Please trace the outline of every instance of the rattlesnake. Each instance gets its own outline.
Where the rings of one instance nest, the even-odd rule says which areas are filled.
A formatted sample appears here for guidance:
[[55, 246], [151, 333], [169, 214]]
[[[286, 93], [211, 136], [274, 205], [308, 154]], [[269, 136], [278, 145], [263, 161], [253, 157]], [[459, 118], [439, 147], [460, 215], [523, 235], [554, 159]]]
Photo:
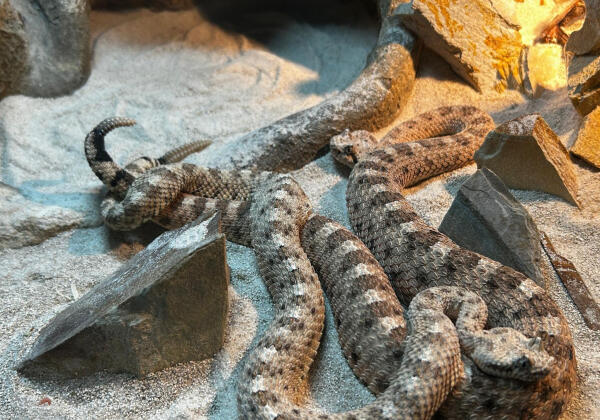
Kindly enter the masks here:
[[[102, 212], [108, 225], [125, 230], [151, 219], [166, 227], [177, 227], [213, 207], [223, 210], [224, 228], [229, 238], [256, 248], [259, 264], [277, 308], [283, 305], [270, 330], [248, 361], [250, 378], [242, 378], [240, 389], [241, 413], [269, 415], [286, 414], [290, 417], [311, 417], [314, 412], [294, 407], [304, 394], [308, 371], [318, 344], [322, 326], [322, 300], [314, 272], [302, 254], [305, 249], [322, 277], [342, 281], [337, 273], [327, 273], [328, 264], [319, 264], [324, 255], [334, 255], [338, 245], [327, 235], [318, 242], [317, 235], [323, 229], [313, 230], [309, 226], [330, 223], [311, 213], [302, 192], [289, 177], [248, 171], [225, 172], [195, 167], [186, 163], [160, 166], [142, 174], [132, 174], [95, 157], [105, 157], [103, 138], [107, 131], [119, 125], [129, 125], [131, 121], [115, 119], [101, 123], [86, 139], [86, 154], [94, 172], [111, 188], [111, 196], [103, 202]], [[352, 301], [342, 301], [337, 311], [332, 300], [344, 351], [358, 376], [376, 393], [384, 391], [375, 403], [347, 416], [381, 417], [401, 415], [422, 418], [430, 416], [437, 408], [458, 378], [459, 367], [451, 347], [440, 347], [439, 339], [431, 330], [423, 336], [416, 334], [418, 314], [414, 314], [413, 328], [410, 337], [421, 337], [403, 344], [404, 332], [401, 305], [391, 303], [390, 290], [383, 294], [385, 275], [372, 270], [361, 274], [374, 278], [364, 284], [352, 283], [354, 301], [367, 297], [367, 311], [372, 305], [369, 325], [357, 319], [358, 313], [342, 315]], [[534, 381], [545, 374], [555, 361], [539, 348], [539, 339], [527, 340], [510, 329], [496, 329], [497, 334], [487, 333], [485, 338], [503, 340], [516, 338], [520, 350], [504, 345], [475, 346], [468, 351], [463, 327], [461, 345], [477, 360], [479, 350], [483, 368], [494, 349], [508, 351], [498, 359], [488, 360], [489, 373], [518, 378], [521, 371], [527, 374], [519, 379]], [[422, 388], [406, 385], [406, 369], [422, 369], [417, 347], [428, 341], [437, 356], [432, 359], [441, 364], [421, 377]], [[433, 289], [415, 301], [416, 308], [426, 307], [445, 294], [472, 306], [477, 295], [454, 288]], [[274, 232], [281, 243], [289, 244], [302, 232], [302, 245], [282, 251], [275, 240], [253, 239], [261, 230], [272, 239]], [[434, 321], [424, 323], [442, 332], [452, 342], [452, 331], [439, 310]], [[467, 310], [465, 326], [481, 323], [480, 311]], [[280, 275], [289, 272], [295, 276], [294, 287], [278, 290], [278, 285], [284, 285]], [[282, 194], [297, 205], [286, 205], [284, 213], [276, 206], [268, 206], [269, 200], [281, 201]], [[459, 400], [464, 405], [482, 404], [483, 398], [474, 401], [469, 387]], [[360, 340], [365, 336], [374, 335], [371, 330], [379, 322], [384, 322], [383, 334], [375, 334], [374, 340]], [[339, 247], [352, 243], [359, 254], [368, 252], [358, 240], [346, 239]], [[384, 348], [390, 343], [387, 353], [374, 351], [381, 339], [381, 335], [394, 336], [379, 348]], [[456, 304], [450, 298], [442, 308], [447, 313], [456, 315]], [[329, 228], [332, 237], [346, 231], [340, 226]], [[345, 316], [351, 324], [359, 327], [342, 332]], [[264, 191], [259, 185], [273, 183], [280, 187]], [[499, 411], [488, 407], [473, 407], [481, 413]], [[493, 364], [513, 356], [502, 368]], [[300, 307], [290, 308], [287, 299], [294, 304]], [[112, 175], [107, 175], [106, 167], [111, 167]], [[518, 390], [528, 387], [519, 383]], [[363, 267], [360, 262], [354, 261], [357, 267]], [[310, 253], [311, 245], [318, 246]], [[509, 366], [512, 371], [501, 371]], [[260, 200], [267, 200], [261, 207]]]
[[429, 177], [452, 170], [470, 162], [485, 133], [493, 127], [491, 119], [472, 107], [444, 107], [421, 115], [394, 128], [379, 142], [367, 132], [344, 133], [332, 140], [333, 154], [350, 166], [357, 162], [351, 173], [346, 197], [351, 225], [385, 270], [401, 302], [406, 305], [420, 291], [433, 286], [448, 285], [461, 285], [479, 294], [486, 302], [489, 313], [488, 326], [512, 327], [530, 337], [541, 337], [544, 349], [555, 359], [550, 373], [541, 381], [526, 383], [494, 378], [483, 374], [466, 359], [467, 380], [461, 383], [455, 395], [448, 399], [440, 411], [450, 418], [509, 416], [515, 418], [556, 418], [570, 397], [576, 381], [576, 361], [571, 335], [563, 314], [545, 291], [524, 275], [485, 257], [460, 247], [438, 231], [424, 223], [401, 194], [402, 189]]

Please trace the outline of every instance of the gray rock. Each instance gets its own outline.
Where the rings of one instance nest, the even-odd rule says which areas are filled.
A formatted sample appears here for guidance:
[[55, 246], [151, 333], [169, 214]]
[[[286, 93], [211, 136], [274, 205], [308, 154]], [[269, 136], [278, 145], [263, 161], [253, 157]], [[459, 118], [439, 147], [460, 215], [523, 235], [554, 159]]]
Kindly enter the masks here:
[[12, 94], [23, 94], [31, 96], [56, 96], [68, 94], [83, 84], [89, 75], [90, 63], [89, 5], [87, 0], [46, 0], [30, 1], [6, 0], [0, 6], [0, 92], [0, 98]]
[[590, 291], [579, 273], [573, 263], [558, 253], [548, 237], [544, 232], [541, 232], [542, 245], [548, 256], [553, 267], [581, 314], [587, 326], [591, 329], [596, 331], [600, 331], [600, 306]]
[[224, 235], [220, 233], [220, 218], [217, 213], [206, 219], [194, 221], [179, 229], [163, 233], [110, 277], [100, 283], [56, 316], [41, 330], [37, 339], [19, 366], [26, 375], [50, 370], [61, 375], [87, 375], [99, 370], [130, 373], [140, 376], [190, 360], [201, 360], [215, 354], [223, 345], [228, 307], [229, 272], [226, 260]]
[[76, 227], [87, 227], [101, 224], [99, 219], [93, 221], [93, 216], [89, 217], [77, 211], [55, 205], [44, 205], [33, 202], [23, 195], [15, 188], [0, 182], [0, 221], [0, 250], [8, 248], [18, 248], [38, 244], [60, 233]]
[[463, 184], [438, 229], [461, 246], [479, 253], [513, 268], [525, 274], [539, 285], [544, 286], [545, 279], [540, 268], [542, 251], [540, 241], [540, 234], [533, 220], [525, 208], [514, 198], [500, 179], [490, 170], [484, 168], [479, 170]]
[[585, 116], [591, 112], [598, 106], [600, 106], [600, 56], [594, 55], [585, 55], [581, 56], [574, 56], [570, 61], [568, 71], [568, 91], [569, 97], [574, 106], [580, 114]]
[[486, 167], [491, 170], [510, 188], [542, 191], [559, 196], [579, 207], [577, 174], [568, 152], [556, 134], [539, 114], [528, 114], [506, 122], [498, 126], [488, 134], [483, 144], [474, 154], [474, 158], [479, 168]]
[[0, 3], [0, 98], [1, 98], [12, 92], [17, 91], [25, 74], [28, 72], [28, 63], [26, 57], [26, 50], [27, 46], [25, 38], [24, 23], [22, 18], [14, 9], [9, 1]]

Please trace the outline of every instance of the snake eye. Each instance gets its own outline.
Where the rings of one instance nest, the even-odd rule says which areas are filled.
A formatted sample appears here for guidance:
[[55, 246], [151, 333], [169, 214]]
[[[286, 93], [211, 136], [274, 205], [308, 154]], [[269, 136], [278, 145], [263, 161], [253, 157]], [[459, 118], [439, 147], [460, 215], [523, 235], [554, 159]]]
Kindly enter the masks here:
[[530, 368], [531, 366], [531, 361], [526, 357], [524, 356], [520, 358], [517, 363], [519, 367], [524, 369], [526, 368]]

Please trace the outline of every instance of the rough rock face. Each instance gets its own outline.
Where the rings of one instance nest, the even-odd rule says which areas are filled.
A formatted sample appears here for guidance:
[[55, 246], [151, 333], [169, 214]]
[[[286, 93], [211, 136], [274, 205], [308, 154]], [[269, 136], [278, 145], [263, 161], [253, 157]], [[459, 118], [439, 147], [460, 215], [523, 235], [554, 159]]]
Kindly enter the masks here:
[[600, 105], [597, 108], [585, 117], [577, 138], [575, 143], [570, 150], [571, 153], [578, 156], [598, 168], [600, 168]]
[[570, 62], [568, 71], [569, 75], [568, 80], [568, 86], [569, 96], [574, 106], [581, 115], [586, 115], [600, 105], [600, 56], [586, 55], [572, 57]]
[[587, 54], [593, 52], [600, 52], [600, 0], [585, 0], [586, 10], [586, 15], [584, 23], [580, 30], [572, 33], [567, 43], [566, 49], [571, 52], [580, 55]]
[[544, 287], [545, 279], [540, 269], [542, 251], [540, 243], [540, 234], [535, 223], [525, 208], [515, 199], [502, 182], [492, 171], [485, 168], [479, 170], [463, 184], [438, 229], [461, 246], [479, 253], [511, 267], [525, 274], [539, 285]]
[[405, 24], [422, 38], [427, 46], [442, 56], [460, 76], [480, 91], [495, 89], [502, 92], [509, 85], [516, 87], [520, 85], [522, 78], [520, 64], [523, 46], [530, 45], [551, 25], [556, 24], [557, 16], [564, 16], [578, 0], [550, 0], [543, 2], [519, 2], [512, 0], [466, 0], [446, 1], [414, 0], [413, 5], [415, 13], [404, 18]]
[[26, 44], [24, 30], [24, 23], [21, 17], [12, 7], [10, 1], [0, 3], [0, 98], [10, 93], [15, 91], [20, 84], [23, 77], [27, 71]]
[[580, 207], [577, 197], [578, 187], [576, 173], [568, 153], [558, 137], [539, 114], [529, 114], [504, 123], [488, 134], [482, 146], [475, 153], [474, 158], [479, 168], [486, 167], [493, 171], [510, 188], [542, 191], [559, 196]]
[[0, 6], [0, 82], [0, 98], [10, 94], [23, 94], [33, 96], [57, 96], [69, 93], [78, 87], [87, 79], [90, 69], [89, 5], [87, 0], [39, 0], [35, 2], [14, 0], [6, 0]]
[[77, 227], [92, 226], [94, 222], [77, 211], [57, 206], [49, 206], [35, 203], [25, 197], [16, 189], [0, 182], [0, 197], [2, 197], [2, 206], [0, 206], [0, 249], [21, 247], [38, 244], [59, 233]]
[[522, 47], [521, 37], [516, 26], [510, 24], [500, 16], [487, 0], [474, 0], [450, 2], [434, 2], [422, 0], [414, 0], [413, 5], [415, 13], [404, 18], [405, 24], [422, 38], [425, 44], [444, 58], [460, 76], [480, 91], [494, 88], [502, 90], [506, 80], [512, 75], [518, 77], [519, 59]]
[[219, 350], [223, 344], [228, 306], [229, 271], [226, 260], [224, 235], [219, 232], [220, 215], [214, 214], [206, 220], [192, 222], [179, 229], [163, 233], [110, 277], [97, 285], [55, 317], [43, 328], [21, 366], [25, 373], [48, 369], [67, 375], [87, 375], [99, 370], [130, 373], [140, 376], [189, 360], [201, 360], [211, 356]]
[[546, 0], [540, 1], [498, 0], [490, 0], [491, 5], [495, 8], [500, 15], [510, 23], [519, 27], [519, 31], [525, 45], [532, 45], [546, 29], [561, 20], [576, 4], [580, 0]]

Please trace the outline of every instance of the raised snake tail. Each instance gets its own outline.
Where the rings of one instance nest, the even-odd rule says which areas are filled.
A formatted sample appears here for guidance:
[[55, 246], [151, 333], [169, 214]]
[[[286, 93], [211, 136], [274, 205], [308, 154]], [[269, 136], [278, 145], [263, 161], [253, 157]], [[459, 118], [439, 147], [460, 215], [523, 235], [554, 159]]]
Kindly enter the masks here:
[[130, 186], [134, 179], [133, 175], [115, 163], [111, 156], [106, 152], [104, 137], [111, 131], [118, 127], [132, 126], [136, 124], [135, 120], [121, 117], [112, 117], [104, 120], [100, 123], [86, 136], [84, 144], [85, 153], [88, 163], [95, 174], [110, 190], [118, 193], [122, 193]]
[[201, 151], [213, 143], [209, 140], [197, 140], [199, 141], [190, 142], [175, 148], [167, 152], [157, 160], [162, 164], [168, 164], [178, 162], [182, 160], [191, 154], [196, 153]]

